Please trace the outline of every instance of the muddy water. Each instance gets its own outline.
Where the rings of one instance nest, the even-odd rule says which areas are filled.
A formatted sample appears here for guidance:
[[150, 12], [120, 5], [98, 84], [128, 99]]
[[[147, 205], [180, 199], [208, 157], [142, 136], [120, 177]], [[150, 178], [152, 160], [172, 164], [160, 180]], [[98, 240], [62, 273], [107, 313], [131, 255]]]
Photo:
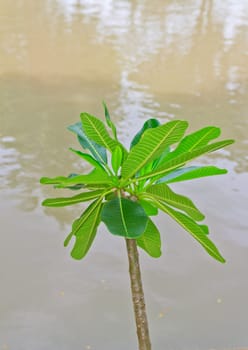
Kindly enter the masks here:
[[191, 196], [206, 215], [213, 239], [220, 248], [228, 263], [221, 265], [211, 260], [199, 246], [169, 219], [162, 215], [156, 220], [163, 237], [163, 257], [153, 260], [141, 253], [144, 280], [153, 345], [155, 350], [228, 350], [248, 347], [248, 307], [247, 302], [248, 226], [247, 222], [248, 182], [247, 132], [248, 50], [248, 0], [191, 0], [187, 1], [105, 0], [22, 0], [10, 1], [0, 0], [0, 210], [1, 223], [0, 248], [0, 349], [19, 350], [85, 350], [123, 350], [136, 348], [124, 242], [109, 235], [102, 225], [90, 254], [84, 261], [73, 261], [63, 246], [63, 240], [70, 228], [70, 221], [79, 214], [80, 208], [43, 210], [40, 206], [41, 198], [55, 194], [53, 189], [41, 188], [38, 182], [40, 175], [55, 176], [77, 171], [83, 167], [67, 149], [77, 143], [65, 127], [77, 120], [80, 112], [84, 110], [102, 117], [101, 100], [105, 99], [126, 143], [147, 117], [155, 116], [165, 121], [175, 118], [189, 119], [192, 130], [205, 125], [217, 125], [223, 128], [223, 136], [237, 139], [235, 146], [201, 160], [206, 164], [211, 162], [229, 169], [229, 175], [175, 186], [178, 191]]

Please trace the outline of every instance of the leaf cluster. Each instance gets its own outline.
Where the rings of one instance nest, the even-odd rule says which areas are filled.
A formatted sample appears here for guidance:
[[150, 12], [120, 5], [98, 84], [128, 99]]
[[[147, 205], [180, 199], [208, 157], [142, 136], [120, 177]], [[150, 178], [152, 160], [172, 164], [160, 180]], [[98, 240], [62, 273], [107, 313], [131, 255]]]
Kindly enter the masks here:
[[81, 190], [80, 194], [64, 198], [50, 198], [43, 201], [43, 206], [59, 207], [86, 202], [90, 204], [80, 217], [73, 222], [71, 231], [64, 243], [66, 247], [72, 238], [75, 238], [71, 256], [76, 259], [82, 259], [88, 252], [97, 233], [98, 227], [101, 221], [106, 225], [110, 233], [129, 239], [136, 239], [137, 245], [153, 257], [159, 257], [161, 253], [161, 239], [159, 231], [151, 217], [157, 215], [159, 210], [167, 214], [197, 240], [212, 257], [221, 262], [226, 262], [217, 248], [209, 238], [209, 230], [207, 226], [199, 223], [204, 219], [204, 215], [189, 198], [175, 192], [169, 187], [170, 183], [186, 181], [208, 176], [225, 174], [227, 171], [214, 166], [187, 166], [189, 162], [203, 155], [220, 149], [233, 143], [233, 140], [213, 141], [220, 136], [220, 129], [214, 126], [208, 126], [184, 136], [188, 125], [187, 121], [179, 120], [170, 121], [162, 125], [157, 119], [148, 119], [138, 133], [134, 137], [128, 151], [119, 140], [116, 128], [111, 118], [105, 102], [104, 107], [106, 124], [101, 120], [87, 113], [82, 113], [80, 117], [81, 121], [67, 128], [76, 135], [83, 150], [69, 149], [92, 166], [92, 170], [86, 174], [73, 174], [67, 177], [61, 176], [53, 178], [44, 177], [39, 181], [43, 184], [51, 184], [58, 188], [67, 188], [73, 190]]

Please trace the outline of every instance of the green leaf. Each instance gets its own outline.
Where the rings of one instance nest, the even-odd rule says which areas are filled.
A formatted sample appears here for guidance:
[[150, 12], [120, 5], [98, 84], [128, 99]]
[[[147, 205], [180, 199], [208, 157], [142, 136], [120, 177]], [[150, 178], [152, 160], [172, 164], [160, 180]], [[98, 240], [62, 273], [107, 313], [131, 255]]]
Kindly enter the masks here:
[[143, 167], [147, 164], [153, 160], [157, 158], [164, 152], [165, 148], [174, 143], [180, 140], [184, 133], [188, 125], [188, 122], [178, 120], [169, 122], [164, 125], [159, 126], [155, 128], [146, 130], [143, 135], [138, 144], [132, 148], [127, 158], [123, 164], [122, 169], [122, 175], [125, 180], [129, 179]]
[[[74, 191], [76, 190], [79, 190], [83, 188], [86, 188], [86, 186], [81, 184], [78, 184], [73, 186], [63, 187]], [[79, 175], [79, 174], [72, 173], [68, 176], [67, 175], [68, 180], [70, 178], [72, 178]], [[44, 179], [48, 179], [46, 178], [41, 178], [41, 183]], [[54, 188], [57, 188], [57, 186], [55, 183]]]
[[[151, 186], [147, 189], [147, 193], [153, 195], [151, 196], [157, 200], [165, 202], [170, 205], [183, 211], [189, 215], [195, 220], [200, 221], [204, 219], [205, 217], [196, 207], [192, 201], [188, 198], [184, 196], [178, 194], [174, 192], [164, 183], [159, 183], [161, 184], [156, 184]], [[145, 192], [144, 195], [145, 197]]]
[[136, 134], [131, 142], [130, 149], [134, 147], [140, 140], [143, 134], [147, 129], [151, 128], [155, 128], [160, 125], [160, 122], [156, 119], [148, 119], [144, 124], [140, 131]]
[[80, 234], [79, 235], [83, 234], [83, 231], [84, 223], [91, 219], [90, 218], [92, 215], [94, 218], [94, 214], [101, 206], [103, 197], [100, 197], [92, 203], [89, 206], [86, 210], [76, 222], [74, 222], [74, 225], [72, 230], [73, 234], [74, 235]]
[[117, 145], [117, 141], [111, 138], [108, 133], [103, 122], [97, 118], [87, 113], [83, 113], [80, 115], [82, 122], [83, 128], [88, 137], [94, 141], [98, 144], [113, 152]]
[[[72, 205], [83, 202], [91, 200], [96, 198], [103, 194], [104, 192], [103, 190], [98, 190], [94, 191], [81, 193], [72, 197], [58, 198], [49, 198], [43, 201], [42, 204], [43, 206], [56, 207], [61, 207], [65, 206]], [[104, 191], [107, 192], [106, 190]]]
[[157, 206], [163, 211], [173, 218], [180, 225], [194, 237], [203, 247], [208, 253], [211, 256], [217, 260], [223, 263], [225, 262], [225, 260], [220, 253], [217, 248], [211, 240], [207, 237], [206, 232], [206, 228], [203, 229], [202, 226], [201, 226], [196, 223], [190, 218], [184, 214], [177, 211], [164, 204], [157, 202]]
[[[170, 147], [167, 147], [163, 152], [161, 155], [161, 156], [147, 164], [142, 168], [140, 170], [136, 175], [138, 177], [139, 177], [151, 172], [154, 169], [160, 164], [160, 160], [164, 160], [163, 159], [166, 153], [167, 154], [168, 154]], [[139, 181], [138, 186], [139, 190], [144, 188], [146, 185], [146, 181], [147, 181], [146, 179], [142, 181]]]
[[139, 202], [145, 211], [148, 217], [149, 216], [156, 216], [158, 213], [158, 209], [151, 203], [153, 202], [143, 199], [139, 199]]
[[[72, 225], [72, 230], [68, 236], [66, 238], [64, 242], [64, 247], [68, 246], [69, 243], [72, 238], [76, 233], [81, 231], [81, 229], [83, 226], [85, 221], [89, 219], [90, 215], [88, 215], [90, 211], [90, 214], [92, 214], [97, 207], [97, 206], [101, 204], [101, 200], [96, 200], [96, 201], [89, 205], [88, 207], [79, 218], [74, 221]], [[79, 230], [77, 230], [77, 229], [79, 225]], [[80, 224], [81, 222], [81, 226]]]
[[141, 168], [138, 174], [142, 175], [147, 173], [151, 171], [153, 168], [153, 162], [155, 161], [152, 161], [148, 163], [143, 167]]
[[156, 177], [160, 177], [164, 176], [173, 170], [182, 166], [186, 163], [204, 154], [212, 152], [227, 146], [233, 143], [235, 141], [231, 140], [225, 140], [223, 141], [217, 142], [203, 147], [198, 149], [196, 149], [193, 151], [184, 153], [168, 161], [161, 165], [150, 173], [137, 178], [139, 181], [147, 178]]
[[73, 149], [74, 148], [69, 148], [69, 150], [73, 152], [78, 155], [78, 156], [86, 161], [90, 164], [97, 169], [99, 169], [104, 170], [101, 164], [103, 164], [99, 162], [89, 154], [81, 152], [81, 151]]
[[76, 240], [75, 241], [74, 246], [72, 250], [71, 255], [74, 259], [82, 259], [87, 253], [92, 244], [97, 232], [97, 228], [100, 222], [100, 214], [102, 206], [102, 202], [96, 201], [90, 205], [83, 214], [80, 218], [75, 221], [72, 227], [72, 233], [66, 238], [65, 245], [68, 240], [70, 235], [75, 235]]
[[106, 104], [103, 100], [103, 105], [105, 114], [105, 118], [108, 126], [111, 128], [113, 135], [116, 141], [117, 139], [117, 133], [116, 128], [110, 117], [110, 115]]
[[210, 176], [217, 175], [226, 174], [228, 170], [224, 169], [221, 169], [217, 167], [213, 166], [190, 166], [192, 167], [188, 167], [174, 170], [164, 177], [160, 178], [157, 183], [163, 183], [161, 182], [170, 183], [184, 181]]
[[155, 160], [154, 159], [153, 165], [153, 169], [157, 168], [159, 165], [163, 163], [165, 158], [167, 157], [170, 152], [170, 147], [167, 147], [163, 152], [160, 157]]
[[183, 153], [195, 150], [207, 145], [210, 141], [220, 136], [221, 132], [220, 128], [212, 126], [208, 126], [203, 128], [184, 137], [179, 144], [175, 150], [168, 155], [168, 159], [170, 159]]
[[[64, 247], [67, 247], [73, 236], [73, 231], [71, 231], [69, 235], [68, 235], [64, 241]], [[75, 223], [80, 219], [76, 219], [73, 224], [72, 226], [72, 228], [74, 224], [75, 226]]]
[[197, 225], [202, 229], [203, 233], [205, 233], [207, 236], [209, 233], [209, 229], [207, 225]]
[[92, 172], [86, 175], [79, 175], [69, 178], [60, 176], [58, 177], [53, 178], [43, 177], [40, 179], [40, 183], [45, 184], [54, 184], [61, 188], [68, 186], [75, 185], [79, 185], [81, 184], [86, 185], [107, 184], [112, 184], [112, 177], [107, 175], [104, 171], [99, 171], [99, 169], [94, 169]]
[[78, 122], [68, 127], [68, 129], [77, 135], [78, 139], [79, 142], [84, 149], [89, 149], [89, 150], [95, 159], [104, 164], [108, 163], [107, 162], [107, 156], [106, 149], [96, 143], [87, 136], [84, 130], [81, 122]]
[[[79, 185], [69, 186], [65, 186], [62, 188], [68, 189], [73, 191], [77, 191], [84, 188], [88, 188], [88, 186], [84, 185], [83, 185], [77, 184]], [[54, 188], [58, 188], [60, 187], [57, 187], [55, 184]], [[100, 186], [97, 186], [97, 188], [100, 188]]]
[[59, 176], [54, 178], [44, 177], [40, 178], [40, 183], [43, 184], [57, 184], [62, 183], [67, 180], [69, 179], [69, 178], [61, 176]]
[[101, 216], [102, 220], [112, 234], [122, 236], [128, 238], [136, 238], [143, 234], [145, 230], [148, 218], [144, 210], [141, 205], [136, 202], [130, 200], [125, 198], [117, 197], [104, 204]]
[[123, 152], [121, 147], [117, 145], [112, 154], [111, 164], [112, 162], [112, 168], [115, 174], [117, 174], [120, 167], [123, 161]]
[[148, 219], [148, 222], [145, 231], [140, 237], [136, 239], [137, 245], [144, 250], [152, 257], [157, 258], [161, 256], [161, 240], [159, 231], [155, 225], [152, 221], [152, 220]]

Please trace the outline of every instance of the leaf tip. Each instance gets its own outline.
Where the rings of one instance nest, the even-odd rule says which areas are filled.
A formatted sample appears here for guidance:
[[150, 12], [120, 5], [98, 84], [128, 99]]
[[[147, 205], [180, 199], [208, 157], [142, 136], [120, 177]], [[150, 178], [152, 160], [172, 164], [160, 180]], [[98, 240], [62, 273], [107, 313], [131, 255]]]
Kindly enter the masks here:
[[70, 125], [66, 127], [67, 130], [71, 132], [75, 133], [74, 128], [75, 123], [74, 125]]
[[45, 200], [43, 200], [41, 204], [43, 206], [47, 206], [47, 199]]
[[42, 184], [46, 184], [48, 179], [47, 177], [41, 177], [40, 180], [41, 185]]
[[157, 259], [161, 257], [162, 253], [161, 249], [159, 252], [160, 253], [158, 253], [155, 255], [151, 255], [152, 257]]
[[198, 219], [197, 217], [196, 221], [203, 221], [205, 219], [205, 215], [199, 211], [198, 214]]
[[83, 259], [85, 255], [79, 254], [79, 252], [75, 251], [74, 252], [74, 248], [71, 252], [70, 256], [71, 254], [71, 256], [74, 260], [78, 260], [78, 261]]
[[64, 247], [67, 247], [73, 235], [72, 231], [66, 238], [64, 241]]

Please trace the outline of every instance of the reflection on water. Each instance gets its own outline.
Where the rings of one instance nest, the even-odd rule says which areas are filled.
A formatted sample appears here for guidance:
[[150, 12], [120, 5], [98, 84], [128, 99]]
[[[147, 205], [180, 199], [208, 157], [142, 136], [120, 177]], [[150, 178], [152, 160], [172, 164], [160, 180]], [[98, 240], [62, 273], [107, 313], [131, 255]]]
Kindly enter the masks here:
[[[232, 148], [233, 157], [238, 162], [237, 171], [247, 171], [247, 161], [243, 161], [242, 157], [245, 150], [247, 120], [246, 116], [247, 104], [246, 94], [247, 88], [247, 45], [246, 14], [248, 10], [248, 2], [230, 0], [226, 2], [206, 0], [200, 1], [191, 1], [185, 6], [181, 2], [169, 1], [164, 2], [132, 1], [37, 1], [28, 7], [24, 1], [18, 2], [18, 6], [4, 5], [0, 30], [0, 36], [2, 44], [0, 72], [4, 74], [2, 100], [16, 103], [16, 91], [10, 91], [7, 97], [5, 92], [6, 80], [17, 86], [21, 76], [13, 77], [14, 72], [24, 73], [45, 81], [45, 89], [49, 89], [52, 96], [57, 96], [56, 83], [61, 85], [61, 77], [68, 79], [74, 91], [66, 90], [67, 80], [63, 85], [65, 97], [73, 105], [78, 104], [78, 109], [89, 106], [91, 110], [100, 112], [92, 95], [107, 99], [116, 118], [124, 117], [131, 127], [135, 130], [137, 117], [142, 121], [147, 115], [156, 115], [162, 118], [180, 117], [187, 118], [197, 126], [202, 125], [202, 120], [221, 125], [226, 136], [236, 136], [241, 142], [242, 152], [236, 147]], [[43, 106], [51, 101], [42, 100]], [[178, 104], [182, 109], [173, 108]], [[30, 90], [34, 87], [30, 81]], [[22, 15], [27, 12], [27, 19]], [[10, 16], [16, 21], [9, 21]], [[57, 114], [52, 111], [55, 119]], [[12, 73], [11, 79], [7, 73]]]
[[[137, 0], [20, 0], [0, 2], [0, 203], [1, 221], [0, 254], [1, 300], [7, 300], [0, 304], [0, 347], [19, 350], [82, 349], [119, 349], [135, 348], [135, 338], [129, 323], [134, 321], [127, 291], [126, 261], [122, 243], [108, 235], [102, 227], [92, 251], [86, 261], [78, 264], [70, 259], [68, 250], [63, 250], [62, 242], [70, 228], [70, 221], [79, 214], [81, 208], [40, 209], [40, 199], [58, 192], [39, 185], [40, 175], [55, 176], [85, 170], [67, 147], [78, 147], [74, 136], [66, 130], [66, 126], [76, 121], [83, 110], [102, 116], [101, 99], [106, 100], [121, 131], [120, 136], [126, 144], [147, 117], [159, 117], [164, 121], [176, 118], [189, 119], [192, 130], [207, 124], [222, 126], [224, 137], [236, 138], [237, 142], [232, 147], [202, 159], [205, 164], [214, 163], [229, 169], [231, 174], [224, 177], [178, 186], [178, 191], [191, 193], [207, 216], [211, 229], [217, 233], [213, 238], [222, 249], [229, 263], [223, 267], [211, 262], [197, 246], [169, 221], [159, 217], [158, 222], [162, 231], [167, 228], [163, 257], [155, 262], [145, 257], [143, 263], [154, 348], [164, 350], [166, 344], [173, 350], [191, 350], [228, 349], [248, 346], [246, 299], [247, 283], [245, 267], [247, 263], [247, 186], [248, 159], [247, 155], [248, 105], [247, 101], [248, 81], [247, 59], [248, 53], [247, 20], [248, 6], [247, 0], [191, 0], [187, 1]], [[108, 339], [113, 330], [115, 337]]]

